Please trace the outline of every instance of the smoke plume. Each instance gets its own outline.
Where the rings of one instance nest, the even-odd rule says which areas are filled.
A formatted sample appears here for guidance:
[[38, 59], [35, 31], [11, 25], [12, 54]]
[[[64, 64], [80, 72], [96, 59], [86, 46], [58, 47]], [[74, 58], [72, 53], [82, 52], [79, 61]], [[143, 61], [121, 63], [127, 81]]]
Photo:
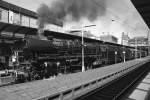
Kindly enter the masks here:
[[51, 23], [59, 25], [63, 24], [60, 22], [65, 22], [67, 20], [67, 16], [70, 16], [69, 19], [70, 17], [72, 21], [79, 21], [82, 19], [80, 18], [85, 18], [89, 20], [89, 21], [93, 21], [95, 20], [99, 17], [104, 15], [106, 10], [106, 0], [55, 0], [55, 1], [50, 4], [52, 5], [41, 4], [41, 5], [37, 11], [39, 19], [39, 27], [44, 27], [44, 24], [49, 23]]

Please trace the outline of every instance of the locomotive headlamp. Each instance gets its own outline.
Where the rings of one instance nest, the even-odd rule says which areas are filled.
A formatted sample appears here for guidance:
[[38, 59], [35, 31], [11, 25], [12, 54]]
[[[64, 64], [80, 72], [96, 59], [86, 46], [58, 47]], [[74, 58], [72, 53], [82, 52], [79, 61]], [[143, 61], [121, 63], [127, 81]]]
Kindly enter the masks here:
[[115, 51], [115, 54], [117, 54], [117, 51]]
[[127, 52], [123, 51], [123, 59], [125, 63], [125, 53]]

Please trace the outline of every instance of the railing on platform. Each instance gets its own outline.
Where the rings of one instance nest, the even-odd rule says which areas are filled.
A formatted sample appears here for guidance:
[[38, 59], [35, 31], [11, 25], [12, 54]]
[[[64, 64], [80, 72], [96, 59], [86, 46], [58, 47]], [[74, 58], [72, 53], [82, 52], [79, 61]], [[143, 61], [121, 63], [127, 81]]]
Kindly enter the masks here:
[[143, 65], [149, 61], [144, 61], [130, 67], [127, 67], [119, 71], [106, 76], [102, 78], [96, 79], [89, 82], [83, 84], [76, 87], [65, 90], [65, 87], [63, 91], [63, 88], [61, 92], [60, 90], [60, 92], [53, 95], [43, 97], [36, 99], [33, 100], [72, 100], [76, 98], [86, 94], [86, 93], [91, 92], [91, 91], [101, 87], [105, 85], [105, 84], [110, 82], [120, 77], [122, 77], [126, 75], [128, 73], [141, 66], [142, 65]]

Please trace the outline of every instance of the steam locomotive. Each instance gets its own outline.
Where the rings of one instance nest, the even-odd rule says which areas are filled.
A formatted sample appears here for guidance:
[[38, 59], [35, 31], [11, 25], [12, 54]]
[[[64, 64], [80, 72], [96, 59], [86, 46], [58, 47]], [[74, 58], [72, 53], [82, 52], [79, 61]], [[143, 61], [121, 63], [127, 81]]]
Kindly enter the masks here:
[[141, 49], [136, 51], [134, 47], [125, 46], [117, 44], [102, 41], [88, 38], [84, 37], [84, 45], [82, 45], [80, 36], [76, 36], [67, 34], [52, 35], [51, 33], [51, 36], [47, 36], [47, 40], [43, 40], [35, 38], [24, 38], [24, 39], [20, 41], [16, 41], [15, 45], [22, 51], [18, 51], [18, 61], [20, 65], [24, 62], [28, 62], [29, 63], [27, 68], [33, 78], [34, 75], [35, 79], [40, 79], [44, 77], [48, 77], [59, 74], [60, 73], [70, 73], [80, 71], [82, 67], [81, 68], [82, 60], [82, 48], [84, 48], [84, 51], [85, 69], [90, 69], [104, 66], [105, 65], [122, 62], [122, 61], [126, 60], [130, 60], [135, 58], [135, 56], [138, 57], [142, 57], [146, 56], [146, 51]]

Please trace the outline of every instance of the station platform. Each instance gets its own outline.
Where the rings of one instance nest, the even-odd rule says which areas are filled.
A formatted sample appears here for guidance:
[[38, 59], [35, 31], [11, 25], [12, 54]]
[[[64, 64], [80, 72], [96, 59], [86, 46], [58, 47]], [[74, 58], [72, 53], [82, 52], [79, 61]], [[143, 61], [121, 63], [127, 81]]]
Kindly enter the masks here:
[[150, 100], [150, 72], [149, 72], [144, 79], [140, 82], [139, 83], [129, 95], [126, 99], [129, 100]]
[[145, 57], [145, 58], [128, 61], [124, 63], [120, 63], [108, 66], [95, 69], [91, 70], [88, 70], [84, 72], [80, 72], [72, 74], [63, 75], [52, 79], [51, 78], [49, 79], [40, 80], [32, 82], [25, 83], [12, 85], [8, 86], [0, 87], [0, 100], [54, 100], [52, 99], [59, 100], [74, 99], [89, 92], [106, 84], [117, 78], [122, 76], [135, 69], [141, 66], [150, 61], [150, 57]]

